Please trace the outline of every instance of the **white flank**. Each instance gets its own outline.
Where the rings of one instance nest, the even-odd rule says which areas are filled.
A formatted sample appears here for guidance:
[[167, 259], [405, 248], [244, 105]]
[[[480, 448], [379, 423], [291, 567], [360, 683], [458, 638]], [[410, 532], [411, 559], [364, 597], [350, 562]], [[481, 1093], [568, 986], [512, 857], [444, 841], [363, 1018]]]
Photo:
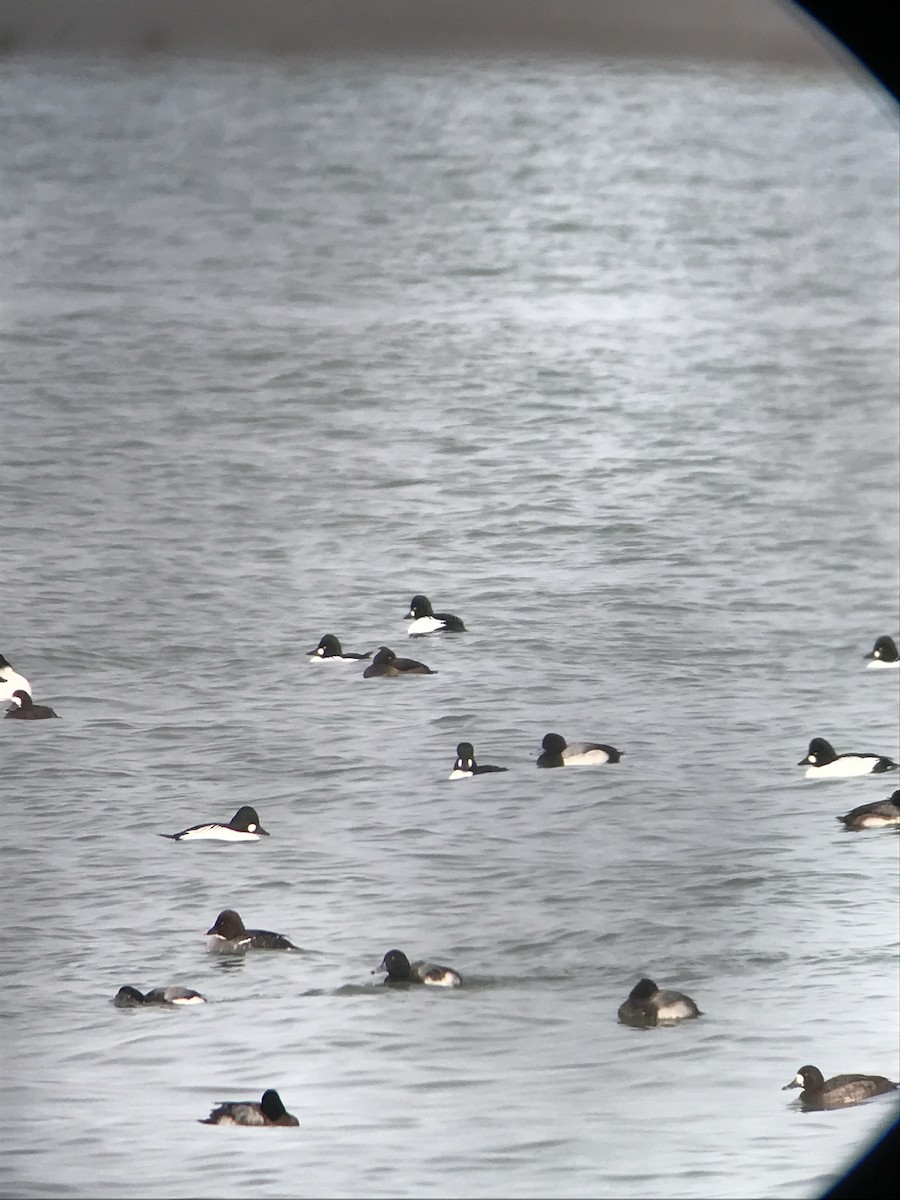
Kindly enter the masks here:
[[[186, 831], [179, 840], [217, 840], [233, 842], [253, 840], [259, 840], [259, 835], [254, 832], [246, 832], [233, 829], [227, 826], [211, 824]], [[255, 830], [255, 826], [250, 827]]]
[[832, 762], [819, 766], [809, 766], [805, 774], [807, 778], [846, 778], [870, 774], [874, 766], [878, 761], [878, 756], [867, 756], [850, 755], [839, 757]]
[[473, 773], [469, 770], [464, 770], [454, 769], [448, 777], [451, 780], [473, 778]]
[[407, 631], [408, 635], [413, 636], [419, 636], [431, 633], [444, 628], [446, 624], [441, 620], [430, 616], [428, 617], [421, 617], [412, 621]]
[[31, 696], [32, 690], [29, 681], [11, 668], [0, 668], [0, 701], [12, 699], [13, 692], [17, 690], [27, 691]]
[[182, 998], [176, 998], [169, 1003], [180, 1005], [199, 1004], [207, 1002], [200, 996], [192, 996], [194, 997]]
[[889, 662], [878, 659], [874, 659], [867, 663], [867, 669], [896, 669], [900, 668], [900, 660]]

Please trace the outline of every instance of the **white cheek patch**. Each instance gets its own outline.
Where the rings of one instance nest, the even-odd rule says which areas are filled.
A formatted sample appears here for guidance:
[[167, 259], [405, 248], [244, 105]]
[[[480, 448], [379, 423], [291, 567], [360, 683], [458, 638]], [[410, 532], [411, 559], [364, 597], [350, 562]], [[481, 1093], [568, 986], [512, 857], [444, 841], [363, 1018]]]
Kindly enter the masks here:
[[247, 832], [250, 833], [255, 832], [257, 827], [253, 822], [248, 825]]
[[815, 765], [817, 762], [817, 756], [810, 754], [807, 760], [811, 765]]
[[805, 1086], [802, 1076], [798, 1073], [795, 1077], [794, 1082], [802, 1087]]

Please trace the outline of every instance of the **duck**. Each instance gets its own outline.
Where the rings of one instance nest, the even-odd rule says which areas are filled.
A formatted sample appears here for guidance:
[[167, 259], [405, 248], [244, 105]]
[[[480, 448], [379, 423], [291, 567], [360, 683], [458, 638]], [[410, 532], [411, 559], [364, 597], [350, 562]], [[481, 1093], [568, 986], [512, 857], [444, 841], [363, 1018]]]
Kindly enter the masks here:
[[900, 668], [900, 651], [892, 637], [884, 635], [877, 638], [871, 651], [864, 657], [869, 660], [866, 669], [883, 669], [887, 668], [894, 669]]
[[233, 910], [222, 910], [206, 934], [210, 951], [220, 953], [242, 953], [248, 950], [300, 951], [291, 941], [281, 934], [259, 929], [247, 929], [238, 913]]
[[644, 1027], [675, 1024], [682, 1020], [698, 1017], [702, 1015], [694, 1000], [677, 991], [659, 989], [655, 982], [647, 978], [642, 978], [634, 987], [627, 998], [618, 1009], [618, 1020], [623, 1023], [635, 1026]]
[[853, 809], [845, 815], [836, 817], [837, 821], [843, 823], [848, 830], [855, 830], [900, 825], [900, 790], [895, 790], [888, 799], [859, 806]]
[[462, 620], [453, 614], [434, 612], [430, 601], [426, 596], [420, 594], [412, 597], [406, 619], [412, 621], [407, 630], [409, 636], [422, 636], [441, 631], [465, 632], [466, 628]]
[[583, 765], [599, 765], [619, 762], [623, 753], [614, 747], [606, 744], [579, 742], [569, 744], [562, 735], [555, 733], [547, 733], [542, 740], [542, 752], [537, 761], [537, 766], [543, 768]]
[[31, 696], [28, 691], [19, 688], [15, 690], [10, 698], [13, 702], [13, 706], [7, 709], [4, 715], [4, 719], [22, 719], [35, 720], [53, 718], [58, 718], [58, 714], [50, 707], [44, 705], [34, 704]]
[[154, 988], [144, 994], [134, 987], [126, 985], [121, 987], [111, 1002], [116, 1006], [122, 1008], [146, 1005], [155, 1006], [171, 1006], [206, 1003], [206, 998], [197, 991], [180, 987], [166, 987]]
[[429, 675], [438, 673], [422, 663], [415, 660], [398, 657], [392, 649], [382, 646], [376, 653], [372, 662], [363, 672], [363, 678], [384, 677], [396, 677], [408, 675]]
[[468, 778], [481, 774], [501, 772], [505, 771], [509, 768], [488, 764], [478, 764], [475, 759], [474, 750], [472, 744], [468, 742], [460, 742], [456, 748], [456, 757], [453, 768], [448, 778], [452, 780]]
[[888, 757], [874, 754], [849, 753], [838, 755], [831, 744], [824, 738], [816, 737], [810, 741], [807, 755], [798, 762], [797, 766], [807, 766], [805, 778], [846, 778], [871, 774], [878, 774], [898, 769], [898, 764]]
[[263, 1093], [260, 1101], [223, 1102], [212, 1109], [208, 1117], [198, 1122], [203, 1124], [265, 1127], [296, 1127], [300, 1125], [297, 1117], [287, 1111], [277, 1091], [273, 1089], [268, 1089]]
[[380, 965], [372, 970], [371, 974], [386, 972], [385, 984], [420, 984], [437, 987], [459, 987], [462, 983], [462, 977], [456, 970], [427, 961], [410, 962], [405, 953], [394, 948], [385, 954]]
[[338, 638], [332, 634], [326, 634], [320, 640], [317, 647], [309, 652], [309, 661], [313, 663], [326, 662], [356, 662], [371, 659], [371, 652], [363, 653], [357, 653], [344, 651]]
[[798, 1101], [803, 1107], [813, 1110], [840, 1108], [860, 1103], [876, 1095], [896, 1090], [900, 1085], [881, 1076], [857, 1074], [845, 1074], [836, 1076], [826, 1081], [821, 1071], [815, 1066], [807, 1065], [799, 1068], [794, 1078], [781, 1090], [802, 1088]]
[[4, 656], [0, 653], [0, 701], [12, 699], [15, 691], [20, 689], [31, 695], [32, 689], [29, 681], [15, 670]]
[[249, 841], [258, 841], [261, 836], [271, 836], [261, 825], [256, 810], [250, 806], [241, 806], [229, 823], [225, 824], [211, 823], [196, 825], [174, 834], [159, 834], [158, 836], [179, 842], [190, 840]]

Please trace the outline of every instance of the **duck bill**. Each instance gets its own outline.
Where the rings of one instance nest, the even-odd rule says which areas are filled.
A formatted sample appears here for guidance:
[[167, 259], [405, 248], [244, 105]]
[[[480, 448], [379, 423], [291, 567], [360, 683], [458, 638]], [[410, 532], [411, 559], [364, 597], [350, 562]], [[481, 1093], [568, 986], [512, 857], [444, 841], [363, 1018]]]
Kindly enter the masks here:
[[264, 829], [258, 825], [255, 831], [258, 835], [265, 836], [270, 836], [269, 832]]
[[386, 973], [387, 969], [383, 961], [378, 967], [376, 967], [369, 973], [373, 975], [381, 973]]
[[781, 1090], [788, 1090], [801, 1088], [803, 1086], [795, 1079], [783, 1086]]
[[800, 760], [797, 764], [798, 766], [805, 765], [809, 765], [809, 759], [810, 758], [806, 757]]

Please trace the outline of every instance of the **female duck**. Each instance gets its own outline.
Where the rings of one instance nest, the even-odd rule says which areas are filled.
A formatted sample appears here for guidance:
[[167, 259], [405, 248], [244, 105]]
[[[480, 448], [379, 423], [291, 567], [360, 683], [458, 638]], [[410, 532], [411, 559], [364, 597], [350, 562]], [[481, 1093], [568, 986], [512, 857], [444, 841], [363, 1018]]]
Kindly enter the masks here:
[[52, 708], [47, 706], [34, 704], [31, 695], [23, 689], [16, 689], [12, 694], [13, 707], [9, 708], [5, 714], [5, 719], [26, 719], [33, 720], [53, 718], [59, 717]]
[[363, 672], [363, 678], [382, 677], [397, 677], [411, 675], [437, 674], [424, 664], [415, 660], [398, 657], [390, 648], [382, 646], [375, 655], [373, 661]]
[[425, 961], [410, 962], [406, 955], [401, 951], [394, 949], [386, 953], [381, 964], [370, 973], [386, 972], [385, 984], [410, 984], [419, 983], [427, 986], [458, 987], [462, 984], [462, 978], [459, 973], [451, 968]]
[[287, 1111], [277, 1091], [268, 1088], [263, 1094], [260, 1102], [245, 1101], [241, 1102], [225, 1102], [212, 1109], [208, 1117], [198, 1122], [203, 1124], [264, 1127], [299, 1127], [299, 1120]]
[[449, 778], [451, 780], [467, 778], [480, 774], [507, 771], [505, 767], [487, 764], [478, 764], [475, 759], [473, 745], [467, 742], [462, 742], [457, 745], [456, 752], [457, 756]]
[[805, 1108], [811, 1110], [833, 1109], [857, 1104], [873, 1096], [895, 1090], [900, 1086], [884, 1077], [859, 1074], [838, 1075], [826, 1081], [818, 1068], [808, 1065], [800, 1068], [793, 1080], [784, 1086], [782, 1090], [802, 1088], [798, 1101]]
[[813, 738], [810, 743], [807, 755], [796, 764], [808, 767], [805, 773], [805, 778], [846, 778], [871, 774], [878, 774], [897, 769], [899, 765], [888, 757], [874, 754], [849, 753], [838, 755], [831, 744], [825, 738]]
[[702, 1015], [696, 1003], [689, 997], [679, 992], [659, 989], [654, 981], [643, 977], [634, 987], [626, 1000], [618, 1009], [618, 1018], [620, 1022], [635, 1026], [644, 1027], [674, 1024], [682, 1020], [698, 1017]]
[[548, 768], [581, 765], [600, 765], [608, 763], [619, 763], [622, 753], [611, 745], [581, 742], [568, 744], [563, 736], [555, 733], [547, 733], [542, 740], [542, 752], [537, 761], [537, 767]]

